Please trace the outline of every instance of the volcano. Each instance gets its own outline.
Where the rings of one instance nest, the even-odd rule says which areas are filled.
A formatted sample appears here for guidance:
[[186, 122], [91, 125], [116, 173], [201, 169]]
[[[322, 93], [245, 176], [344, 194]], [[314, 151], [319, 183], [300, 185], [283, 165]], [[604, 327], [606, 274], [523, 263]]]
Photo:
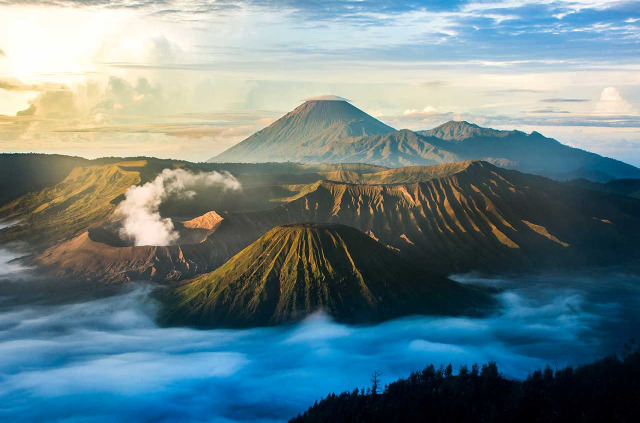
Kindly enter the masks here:
[[418, 267], [355, 228], [332, 224], [294, 224], [276, 227], [236, 255], [218, 269], [182, 284], [173, 290], [171, 304], [166, 319], [173, 324], [186, 324], [205, 327], [270, 325], [299, 320], [313, 312], [323, 310], [338, 320], [354, 323], [377, 321], [409, 314], [456, 314], [489, 304], [486, 295], [474, 288], [467, 287]]
[[394, 129], [357, 108], [347, 101], [339, 98], [325, 97], [318, 99], [310, 99], [266, 128], [258, 132], [210, 160], [217, 162], [254, 162], [287, 161], [316, 162], [315, 157], [320, 156], [326, 152], [329, 145], [339, 139], [355, 137], [363, 137], [394, 132]]
[[210, 162], [279, 162], [322, 163], [361, 163], [391, 167], [439, 164], [470, 160], [484, 160], [499, 166], [549, 177], [558, 180], [570, 180], [582, 178], [597, 182], [606, 182], [619, 178], [640, 178], [640, 169], [626, 163], [562, 144], [537, 132], [527, 133], [516, 130], [499, 130], [483, 127], [464, 121], [450, 121], [430, 130], [414, 131], [406, 129], [396, 130], [355, 107], [347, 101], [338, 97], [325, 96], [309, 100], [268, 127], [258, 132], [210, 160]]

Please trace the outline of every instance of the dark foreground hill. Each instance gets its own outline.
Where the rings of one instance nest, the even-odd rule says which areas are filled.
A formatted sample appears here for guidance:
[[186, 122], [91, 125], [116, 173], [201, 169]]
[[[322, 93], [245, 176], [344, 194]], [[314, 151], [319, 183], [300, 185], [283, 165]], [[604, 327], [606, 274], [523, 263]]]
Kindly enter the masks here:
[[578, 180], [569, 181], [568, 184], [581, 188], [617, 194], [617, 195], [628, 196], [633, 198], [640, 199], [640, 179], [618, 179], [603, 183], [594, 182], [584, 179], [576, 179]]
[[91, 162], [85, 158], [57, 155], [33, 154], [0, 154], [0, 205], [19, 197], [29, 192], [39, 190], [59, 182], [65, 178], [75, 166], [86, 166]]
[[574, 369], [570, 367], [553, 371], [549, 366], [544, 371], [536, 370], [524, 381], [509, 380], [501, 376], [495, 363], [483, 365], [481, 371], [476, 364], [470, 369], [462, 366], [458, 375], [453, 376], [451, 367], [437, 369], [431, 365], [420, 372], [416, 372], [387, 386], [378, 393], [373, 389], [343, 393], [339, 395], [331, 394], [294, 419], [289, 423], [336, 423], [429, 422], [556, 423], [579, 422], [585, 423], [616, 422], [639, 422], [640, 416], [640, 350], [621, 359], [614, 356]]
[[491, 303], [484, 293], [430, 273], [408, 262], [392, 251], [356, 229], [341, 225], [297, 224], [276, 227], [236, 255], [215, 271], [185, 282], [171, 292], [165, 323], [214, 327], [219, 326], [253, 326], [277, 324], [298, 320], [318, 310], [324, 310], [338, 320], [353, 323], [382, 320], [409, 314], [457, 314], [485, 307]]

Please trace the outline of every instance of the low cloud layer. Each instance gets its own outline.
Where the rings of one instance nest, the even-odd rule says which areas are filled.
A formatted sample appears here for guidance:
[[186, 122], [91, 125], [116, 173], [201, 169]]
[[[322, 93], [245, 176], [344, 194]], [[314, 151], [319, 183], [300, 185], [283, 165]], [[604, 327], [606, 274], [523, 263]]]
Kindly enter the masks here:
[[[23, 305], [12, 307], [6, 298], [1, 298], [0, 324], [0, 421], [46, 421], [57, 420], [90, 421], [145, 421], [279, 422], [287, 420], [329, 392], [368, 386], [371, 372], [380, 370], [385, 384], [431, 363], [439, 365], [497, 361], [501, 371], [509, 377], [525, 377], [530, 370], [547, 364], [559, 366], [586, 362], [618, 350], [640, 324], [637, 306], [640, 282], [639, 278], [609, 272], [601, 274], [540, 276], [510, 280], [457, 278], [465, 283], [488, 284], [505, 289], [499, 296], [503, 309], [486, 318], [444, 317], [410, 317], [372, 326], [348, 326], [336, 323], [321, 313], [293, 326], [239, 330], [195, 330], [187, 328], [160, 328], [153, 322], [158, 305], [150, 299], [151, 285], [127, 285], [119, 295], [63, 305]], [[28, 289], [30, 280], [18, 282]], [[0, 277], [0, 286], [10, 283]]]
[[[26, 266], [17, 262], [21, 255], [4, 248], [0, 248], [0, 280], [4, 278], [10, 278], [14, 279], [23, 277], [28, 269]], [[2, 228], [0, 222], [0, 230]]]
[[140, 186], [133, 186], [126, 191], [125, 198], [118, 206], [116, 213], [122, 216], [122, 227], [119, 231], [120, 237], [137, 245], [169, 245], [178, 240], [179, 236], [170, 219], [161, 217], [159, 210], [161, 203], [169, 197], [186, 198], [193, 198], [196, 194], [195, 188], [219, 186], [225, 189], [239, 190], [241, 186], [237, 179], [228, 173], [209, 172], [203, 173], [194, 173], [181, 169], [166, 169], [152, 181]]

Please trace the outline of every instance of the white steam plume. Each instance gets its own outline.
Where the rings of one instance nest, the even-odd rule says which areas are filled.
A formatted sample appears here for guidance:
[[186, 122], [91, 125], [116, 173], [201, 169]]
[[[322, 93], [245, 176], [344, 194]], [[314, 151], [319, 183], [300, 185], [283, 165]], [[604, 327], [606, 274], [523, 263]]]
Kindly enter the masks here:
[[208, 172], [195, 174], [182, 169], [164, 169], [154, 180], [143, 185], [130, 187], [125, 194], [125, 199], [118, 206], [115, 212], [123, 216], [122, 227], [118, 232], [122, 239], [133, 241], [134, 245], [170, 245], [178, 239], [178, 235], [171, 220], [160, 216], [159, 207], [162, 202], [171, 195], [182, 198], [192, 198], [196, 193], [192, 190], [198, 186], [220, 186], [226, 189], [239, 190], [241, 186], [239, 181], [229, 173]]

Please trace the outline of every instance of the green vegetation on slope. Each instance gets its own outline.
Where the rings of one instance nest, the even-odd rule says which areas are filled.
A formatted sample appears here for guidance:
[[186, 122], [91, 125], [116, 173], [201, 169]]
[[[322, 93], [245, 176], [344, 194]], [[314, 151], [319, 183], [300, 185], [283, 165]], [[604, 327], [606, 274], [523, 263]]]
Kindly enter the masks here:
[[[640, 234], [640, 204], [638, 200], [573, 187], [544, 178], [498, 168], [488, 163], [474, 161], [425, 167], [412, 167], [360, 173], [363, 169], [340, 165], [305, 166], [289, 164], [231, 165], [246, 186], [238, 196], [216, 192], [201, 192], [193, 199], [163, 205], [163, 215], [189, 217], [215, 210], [223, 219], [218, 228], [203, 242], [193, 246], [175, 246], [150, 250], [113, 248], [108, 250], [95, 236], [65, 243], [43, 255], [39, 261], [69, 274], [86, 275], [93, 278], [118, 281], [142, 277], [157, 280], [177, 280], [220, 267], [229, 259], [277, 225], [308, 222], [344, 224], [356, 228], [413, 261], [443, 275], [474, 270], [494, 272], [532, 270], [637, 263], [640, 257], [637, 239]], [[45, 214], [49, 222], [59, 222], [60, 230], [47, 229], [48, 222], [6, 229], [0, 232], [1, 240], [8, 236], [50, 243], [58, 236], [68, 236], [99, 224], [101, 220], [81, 219], [74, 227]], [[61, 207], [61, 217], [68, 218], [65, 209], [74, 210], [86, 200], [79, 195]], [[312, 184], [270, 185], [275, 182], [314, 180]], [[115, 207], [108, 200], [115, 192], [90, 207]], [[32, 209], [49, 202], [48, 198], [35, 198]], [[349, 182], [321, 181], [325, 177], [348, 178]], [[267, 175], [265, 185], [260, 185], [260, 171]], [[278, 176], [283, 166], [291, 169], [291, 173]], [[26, 212], [27, 219], [41, 214]], [[98, 216], [109, 219], [107, 211]], [[83, 180], [77, 180], [78, 188], [84, 184]], [[40, 238], [40, 231], [48, 237]], [[85, 210], [87, 216], [95, 215]]]
[[143, 167], [147, 163], [140, 161], [75, 168], [62, 182], [38, 192], [28, 194], [0, 208], [0, 217], [20, 219], [20, 224], [3, 230], [0, 239], [4, 241], [15, 240], [27, 241], [36, 244], [42, 244], [72, 237], [89, 228], [105, 223], [117, 206], [112, 201], [124, 194], [129, 187], [141, 181], [140, 172], [132, 169]]
[[[308, 165], [293, 163], [240, 164], [236, 163], [193, 163], [181, 161], [138, 157], [125, 159], [109, 157], [90, 161], [73, 157], [44, 155], [0, 155], [0, 163], [6, 162], [7, 167], [0, 170], [22, 169], [26, 173], [24, 177], [8, 176], [2, 181], [8, 184], [17, 179], [16, 188], [21, 191], [32, 191], [0, 207], [0, 219], [18, 220], [22, 224], [3, 230], [0, 234], [0, 242], [18, 240], [27, 241], [36, 246], [41, 246], [72, 237], [87, 229], [101, 225], [110, 219], [112, 213], [130, 186], [150, 181], [166, 168], [182, 168], [196, 173], [209, 171], [230, 172], [239, 179], [243, 187], [241, 191], [226, 190], [219, 187], [201, 187], [193, 199], [175, 198], [167, 199], [161, 206], [161, 213], [165, 216], [197, 216], [213, 210], [254, 210], [272, 207], [274, 203], [297, 194], [296, 187], [303, 190], [307, 184], [323, 180], [327, 174], [335, 172], [350, 172], [357, 175], [379, 171], [385, 168], [363, 164], [326, 164]], [[72, 171], [70, 167], [77, 162], [83, 164]], [[48, 169], [41, 171], [32, 170], [33, 166]], [[35, 182], [24, 183], [19, 181], [29, 181], [32, 174]], [[39, 190], [38, 184], [48, 187]]]
[[249, 326], [277, 324], [300, 319], [317, 310], [325, 310], [338, 320], [355, 323], [380, 320], [408, 314], [454, 314], [490, 304], [484, 294], [418, 268], [356, 229], [340, 225], [299, 224], [276, 227], [236, 255], [215, 271], [188, 281], [172, 290], [165, 322], [172, 324], [187, 324], [199, 326]]
[[89, 164], [89, 160], [83, 158], [58, 155], [32, 154], [0, 154], [0, 206], [29, 192], [41, 190], [46, 187], [54, 185], [62, 181], [76, 166], [85, 166]]

